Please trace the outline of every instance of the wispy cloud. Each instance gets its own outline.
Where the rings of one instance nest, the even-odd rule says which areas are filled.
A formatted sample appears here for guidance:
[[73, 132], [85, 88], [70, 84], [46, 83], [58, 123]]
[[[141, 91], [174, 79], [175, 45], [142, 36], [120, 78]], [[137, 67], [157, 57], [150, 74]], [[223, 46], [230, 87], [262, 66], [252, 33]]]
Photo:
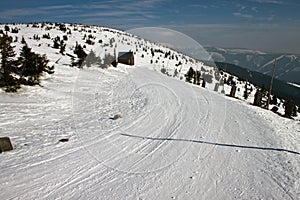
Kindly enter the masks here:
[[29, 8], [11, 9], [3, 11], [0, 11], [0, 18], [11, 18], [23, 16], [43, 15], [53, 12], [57, 12], [59, 10], [65, 10], [72, 11], [75, 7], [71, 5], [58, 5], [54, 6], [48, 6], [33, 8]]
[[269, 15], [271, 16], [267, 17], [267, 21], [273, 21], [275, 16], [276, 15]]
[[250, 0], [248, 1], [254, 2], [268, 4], [284, 4], [284, 2], [279, 0]]
[[42, 14], [46, 13], [42, 10], [32, 9], [26, 8], [28, 9], [13, 9], [2, 11], [0, 11], [0, 18], [11, 18], [23, 16], [29, 16]]
[[51, 10], [66, 9], [72, 9], [75, 7], [72, 5], [57, 5], [53, 6], [49, 6], [39, 7], [36, 9], [47, 10]]
[[251, 10], [256, 13], [258, 12], [258, 11], [257, 7], [252, 7]]
[[[77, 14], [73, 16], [77, 17], [94, 17], [96, 16], [103, 17], [107, 16], [112, 17], [123, 17], [132, 15], [136, 15], [140, 17], [142, 16], [146, 18], [154, 18], [154, 11], [150, 9], [159, 4], [165, 2], [169, 0], [152, 0], [132, 1], [124, 0], [122, 1], [110, 0], [103, 1], [89, 4], [69, 5], [59, 5], [47, 6], [32, 8], [9, 9], [9, 10], [0, 11], [0, 18], [11, 19], [16, 18], [14, 17], [38, 16], [42, 15], [57, 16], [57, 13], [78, 13], [79, 11], [83, 14]], [[59, 17], [63, 17], [72, 16], [72, 15], [59, 15]]]
[[246, 19], [250, 19], [254, 18], [254, 13], [257, 13], [258, 11], [256, 7], [254, 7], [247, 5], [241, 4], [237, 4], [236, 7], [237, 7], [237, 11], [233, 13], [233, 16]]
[[187, 6], [195, 8], [199, 8], [206, 9], [210, 7], [208, 5], [200, 4], [190, 4]]
[[238, 7], [239, 11], [245, 10], [247, 7], [247, 6], [240, 4], [235, 5]]
[[235, 15], [233, 16], [244, 18], [250, 19], [254, 17], [253, 15], [241, 13], [240, 12], [236, 12], [232, 14]]

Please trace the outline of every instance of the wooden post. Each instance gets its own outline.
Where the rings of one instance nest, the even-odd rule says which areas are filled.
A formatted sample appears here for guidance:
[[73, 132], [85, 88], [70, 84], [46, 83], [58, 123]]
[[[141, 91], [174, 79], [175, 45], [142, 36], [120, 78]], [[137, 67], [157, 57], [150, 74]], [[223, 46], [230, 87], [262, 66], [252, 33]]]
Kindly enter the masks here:
[[275, 57], [274, 65], [273, 69], [272, 76], [270, 84], [270, 86], [269, 90], [267, 103], [266, 108], [269, 109], [270, 99], [271, 94], [272, 90], [273, 81], [275, 73], [276, 63], [276, 59]]

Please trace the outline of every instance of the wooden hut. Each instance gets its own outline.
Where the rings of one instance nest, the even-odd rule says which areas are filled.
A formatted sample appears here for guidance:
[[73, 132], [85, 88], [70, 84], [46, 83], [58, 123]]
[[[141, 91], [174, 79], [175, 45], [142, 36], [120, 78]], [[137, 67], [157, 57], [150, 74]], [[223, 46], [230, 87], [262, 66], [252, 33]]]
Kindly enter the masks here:
[[118, 57], [118, 63], [120, 63], [128, 65], [134, 65], [134, 53], [132, 52], [119, 52]]

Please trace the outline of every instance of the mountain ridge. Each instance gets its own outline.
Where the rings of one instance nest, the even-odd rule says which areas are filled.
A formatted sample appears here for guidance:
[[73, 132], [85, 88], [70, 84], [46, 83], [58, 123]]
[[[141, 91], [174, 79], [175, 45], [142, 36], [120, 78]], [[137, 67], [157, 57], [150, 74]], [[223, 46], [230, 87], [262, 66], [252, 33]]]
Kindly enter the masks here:
[[228, 48], [208, 47], [204, 47], [210, 54], [214, 61], [219, 62], [226, 62], [232, 64], [238, 65], [239, 66], [250, 70], [259, 72], [267, 75], [272, 76], [272, 72], [275, 58], [277, 61], [275, 73], [275, 77], [280, 80], [287, 82], [290, 82], [299, 84], [300, 80], [300, 55], [296, 54], [292, 54], [276, 53], [266, 52], [258, 50], [254, 50], [235, 48]]

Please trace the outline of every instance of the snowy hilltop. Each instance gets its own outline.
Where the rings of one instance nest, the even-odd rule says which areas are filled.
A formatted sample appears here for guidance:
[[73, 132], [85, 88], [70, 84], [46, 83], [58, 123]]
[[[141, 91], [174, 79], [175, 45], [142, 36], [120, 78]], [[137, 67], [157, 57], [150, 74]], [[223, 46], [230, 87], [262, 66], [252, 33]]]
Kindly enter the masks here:
[[[154, 43], [126, 32], [103, 27], [72, 24], [36, 23], [0, 25], [0, 36], [8, 35], [15, 55], [10, 61], [16, 61], [10, 77], [18, 82], [17, 92], [0, 91], [0, 137], [9, 137], [15, 149], [0, 153], [1, 165], [0, 179], [1, 199], [300, 199], [300, 135], [299, 112], [293, 110], [291, 118], [281, 117], [285, 112], [285, 100], [272, 96], [270, 107], [271, 111], [252, 104], [259, 91], [261, 96], [260, 102], [262, 107], [267, 101], [266, 91], [261, 88], [217, 68], [212, 63], [202, 60], [198, 60], [161, 44]], [[30, 62], [31, 66], [43, 61], [43, 70], [34, 73], [25, 67], [24, 50], [35, 58]], [[131, 52], [134, 57], [134, 65], [127, 65], [116, 62], [121, 52]]]

